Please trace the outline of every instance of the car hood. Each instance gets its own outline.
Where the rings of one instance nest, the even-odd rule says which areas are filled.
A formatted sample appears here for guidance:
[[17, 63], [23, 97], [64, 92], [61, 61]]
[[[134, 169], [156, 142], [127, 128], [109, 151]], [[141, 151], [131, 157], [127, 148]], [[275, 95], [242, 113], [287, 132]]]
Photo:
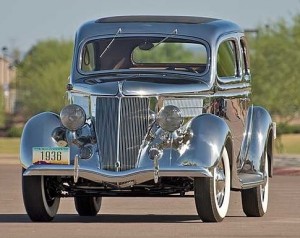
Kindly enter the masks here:
[[92, 95], [115, 96], [119, 95], [130, 96], [149, 96], [165, 94], [186, 94], [205, 91], [208, 91], [210, 87], [206, 84], [201, 82], [188, 83], [184, 82], [180, 83], [155, 82], [125, 81], [117, 81], [113, 82], [103, 82], [94, 84], [78, 83], [74, 84], [72, 91], [86, 93]]

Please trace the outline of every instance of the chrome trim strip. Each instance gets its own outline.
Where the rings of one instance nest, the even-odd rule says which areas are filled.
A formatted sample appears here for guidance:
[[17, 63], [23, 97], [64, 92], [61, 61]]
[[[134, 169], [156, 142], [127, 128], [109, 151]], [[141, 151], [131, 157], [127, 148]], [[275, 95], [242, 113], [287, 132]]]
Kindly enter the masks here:
[[122, 101], [122, 97], [120, 97], [118, 103], [118, 121], [117, 138], [117, 156], [116, 161], [117, 159], [116, 170], [117, 172], [120, 171], [120, 136], [121, 124], [120, 126], [121, 122], [121, 109]]

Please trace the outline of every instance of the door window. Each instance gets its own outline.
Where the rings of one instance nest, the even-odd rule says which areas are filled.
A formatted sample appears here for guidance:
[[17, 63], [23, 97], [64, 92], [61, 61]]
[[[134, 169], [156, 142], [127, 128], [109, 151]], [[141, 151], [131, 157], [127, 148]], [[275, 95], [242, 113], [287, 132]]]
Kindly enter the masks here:
[[218, 77], [236, 77], [238, 73], [237, 60], [237, 49], [235, 41], [231, 40], [228, 40], [221, 43], [218, 49], [217, 58], [217, 71]]

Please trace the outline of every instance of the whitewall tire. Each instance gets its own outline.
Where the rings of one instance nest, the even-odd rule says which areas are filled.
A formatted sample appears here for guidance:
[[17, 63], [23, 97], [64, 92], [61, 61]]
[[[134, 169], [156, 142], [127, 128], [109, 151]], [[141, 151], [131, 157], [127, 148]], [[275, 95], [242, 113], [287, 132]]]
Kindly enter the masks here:
[[230, 189], [231, 185], [230, 180], [230, 164], [228, 154], [226, 148], [223, 148], [222, 156], [219, 162], [213, 171], [213, 178], [194, 178], [194, 192], [196, 208], [199, 216], [202, 221], [207, 222], [219, 222], [223, 220], [227, 213], [229, 205], [230, 195]]
[[50, 183], [51, 185], [51, 177], [37, 176], [22, 176], [22, 185], [23, 199], [26, 211], [32, 221], [43, 222], [51, 221], [55, 216], [59, 208], [60, 198], [55, 196], [55, 192], [51, 188]]
[[241, 191], [242, 199], [243, 210], [246, 215], [250, 217], [260, 217], [264, 215], [267, 211], [268, 206], [269, 188], [269, 166], [267, 153], [265, 153], [264, 162], [264, 168], [265, 184], [254, 188], [243, 190]]

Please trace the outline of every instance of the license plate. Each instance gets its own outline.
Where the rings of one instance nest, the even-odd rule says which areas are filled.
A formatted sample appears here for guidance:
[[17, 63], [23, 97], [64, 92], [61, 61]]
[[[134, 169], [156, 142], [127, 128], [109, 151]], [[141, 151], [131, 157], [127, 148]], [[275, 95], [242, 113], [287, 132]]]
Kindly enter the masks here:
[[33, 150], [33, 164], [54, 164], [69, 165], [70, 163], [70, 151], [69, 147], [34, 147]]

